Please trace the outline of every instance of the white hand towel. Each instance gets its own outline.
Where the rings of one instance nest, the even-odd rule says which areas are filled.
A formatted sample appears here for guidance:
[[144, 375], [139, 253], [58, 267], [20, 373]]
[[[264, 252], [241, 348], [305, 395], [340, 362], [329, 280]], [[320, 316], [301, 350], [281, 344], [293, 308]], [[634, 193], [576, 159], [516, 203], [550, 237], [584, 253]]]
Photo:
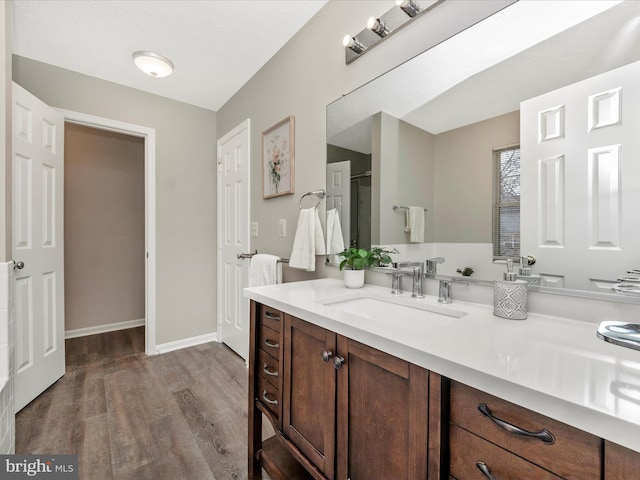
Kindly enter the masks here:
[[425, 211], [423, 207], [409, 206], [408, 208], [409, 216], [410, 238], [410, 242], [415, 243], [424, 243], [424, 217]]
[[249, 270], [249, 286], [253, 286], [272, 285], [278, 283], [282, 283], [282, 269], [280, 261], [280, 257], [267, 254], [255, 254], [251, 259]]
[[305, 209], [301, 209], [300, 212], [290, 260], [288, 265], [293, 268], [297, 268], [309, 271], [315, 271], [315, 255], [321, 255], [325, 253], [325, 244], [321, 225], [318, 213], [316, 207]]
[[327, 254], [335, 254], [344, 251], [345, 248], [339, 215], [337, 209], [334, 208], [327, 211]]

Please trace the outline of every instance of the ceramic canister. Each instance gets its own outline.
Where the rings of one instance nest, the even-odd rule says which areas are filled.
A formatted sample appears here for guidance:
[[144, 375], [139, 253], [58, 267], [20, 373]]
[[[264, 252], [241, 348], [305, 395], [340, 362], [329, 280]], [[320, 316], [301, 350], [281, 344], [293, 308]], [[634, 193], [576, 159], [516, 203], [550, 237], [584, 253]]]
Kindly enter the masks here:
[[496, 281], [494, 285], [494, 315], [507, 319], [522, 320], [527, 318], [527, 289], [528, 285], [526, 281], [522, 280], [514, 281]]

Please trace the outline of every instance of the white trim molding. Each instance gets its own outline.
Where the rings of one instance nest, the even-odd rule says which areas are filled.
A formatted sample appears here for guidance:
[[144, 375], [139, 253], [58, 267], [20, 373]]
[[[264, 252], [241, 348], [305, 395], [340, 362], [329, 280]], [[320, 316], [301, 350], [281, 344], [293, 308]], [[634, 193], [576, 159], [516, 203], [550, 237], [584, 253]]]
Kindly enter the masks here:
[[161, 354], [181, 349], [212, 342], [218, 342], [218, 337], [217, 332], [213, 332], [213, 333], [201, 335], [157, 345], [156, 348], [156, 353]]
[[69, 330], [65, 330], [65, 339], [68, 339], [86, 336], [104, 333], [145, 326], [145, 318], [133, 320], [100, 325]]
[[156, 183], [155, 162], [156, 150], [155, 129], [97, 116], [61, 109], [56, 109], [64, 116], [65, 121], [95, 128], [145, 138], [145, 227], [146, 261], [145, 276], [146, 280], [145, 297], [145, 316], [146, 320], [145, 327], [145, 351], [147, 355], [157, 354], [156, 345]]

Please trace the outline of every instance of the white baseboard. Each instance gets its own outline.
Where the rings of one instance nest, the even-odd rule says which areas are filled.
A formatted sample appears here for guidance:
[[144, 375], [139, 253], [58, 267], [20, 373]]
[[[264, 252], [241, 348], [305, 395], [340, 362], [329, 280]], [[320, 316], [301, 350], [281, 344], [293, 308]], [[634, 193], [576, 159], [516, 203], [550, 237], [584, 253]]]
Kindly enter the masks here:
[[206, 334], [202, 335], [179, 340], [162, 344], [156, 344], [156, 350], [159, 355], [160, 354], [198, 345], [211, 342], [218, 341], [218, 337], [217, 332]]
[[80, 337], [110, 332], [132, 328], [143, 326], [145, 326], [145, 318], [120, 322], [95, 326], [69, 330], [65, 331], [65, 339], [75, 338]]

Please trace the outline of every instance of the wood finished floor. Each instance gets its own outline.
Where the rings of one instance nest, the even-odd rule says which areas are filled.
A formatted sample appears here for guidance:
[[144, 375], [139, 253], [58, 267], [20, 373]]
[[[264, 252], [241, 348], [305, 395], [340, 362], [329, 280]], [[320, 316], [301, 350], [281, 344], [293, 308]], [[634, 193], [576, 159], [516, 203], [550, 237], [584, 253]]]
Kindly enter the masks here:
[[211, 343], [150, 357], [144, 356], [144, 327], [66, 340], [67, 374], [16, 415], [16, 454], [79, 454], [79, 476], [81, 480], [124, 479], [175, 480], [234, 480], [247, 478], [247, 370], [243, 361], [223, 344]]

